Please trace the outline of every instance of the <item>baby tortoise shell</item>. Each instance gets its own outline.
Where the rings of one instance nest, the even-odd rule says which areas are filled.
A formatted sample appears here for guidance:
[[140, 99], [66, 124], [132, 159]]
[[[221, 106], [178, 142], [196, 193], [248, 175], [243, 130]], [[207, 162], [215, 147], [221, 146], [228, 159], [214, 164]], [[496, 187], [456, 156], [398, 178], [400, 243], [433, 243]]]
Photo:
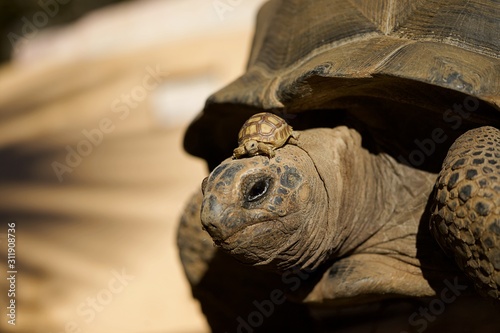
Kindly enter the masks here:
[[298, 138], [297, 134], [289, 124], [282, 118], [272, 113], [265, 112], [252, 115], [243, 125], [238, 134], [238, 147], [233, 152], [234, 158], [239, 158], [245, 156], [265, 155], [271, 158], [275, 156], [274, 150], [283, 146], [287, 143], [295, 144]]

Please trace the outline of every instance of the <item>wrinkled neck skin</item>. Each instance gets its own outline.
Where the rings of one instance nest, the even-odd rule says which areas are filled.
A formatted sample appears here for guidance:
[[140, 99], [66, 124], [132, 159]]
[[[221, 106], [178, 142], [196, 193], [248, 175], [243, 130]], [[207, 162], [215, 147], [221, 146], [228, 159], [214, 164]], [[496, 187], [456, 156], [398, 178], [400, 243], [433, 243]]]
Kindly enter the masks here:
[[[416, 256], [416, 236], [421, 218], [434, 183], [436, 175], [402, 165], [386, 154], [372, 154], [361, 146], [361, 136], [354, 130], [342, 126], [332, 129], [315, 129], [302, 132], [299, 146], [307, 152], [313, 161], [322, 180], [328, 197], [324, 204], [328, 206], [326, 216], [322, 219], [315, 219], [317, 223], [323, 223], [322, 244], [323, 260], [336, 258], [357, 253], [377, 253], [395, 257], [400, 260], [415, 266], [420, 265]], [[304, 266], [316, 267], [322, 262]]]

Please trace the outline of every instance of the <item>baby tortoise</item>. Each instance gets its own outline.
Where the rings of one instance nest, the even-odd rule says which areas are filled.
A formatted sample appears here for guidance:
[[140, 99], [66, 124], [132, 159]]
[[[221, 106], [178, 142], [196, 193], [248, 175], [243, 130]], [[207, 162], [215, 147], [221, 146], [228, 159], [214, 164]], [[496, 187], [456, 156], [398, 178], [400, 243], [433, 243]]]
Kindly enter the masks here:
[[271, 158], [275, 156], [274, 150], [283, 146], [287, 143], [293, 144], [297, 144], [298, 135], [286, 121], [280, 117], [272, 113], [267, 112], [263, 112], [251, 116], [243, 125], [238, 134], [238, 147], [233, 152], [233, 157], [237, 159], [246, 155], [250, 156], [265, 155]]

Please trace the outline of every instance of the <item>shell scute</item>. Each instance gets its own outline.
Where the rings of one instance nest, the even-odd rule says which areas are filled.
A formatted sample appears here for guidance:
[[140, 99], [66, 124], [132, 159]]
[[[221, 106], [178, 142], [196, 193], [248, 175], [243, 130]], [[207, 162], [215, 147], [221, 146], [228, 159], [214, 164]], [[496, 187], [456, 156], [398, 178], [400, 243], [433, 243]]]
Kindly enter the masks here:
[[[272, 150], [283, 146], [293, 134], [293, 128], [282, 118], [272, 113], [264, 112], [262, 113], [254, 114], [244, 123], [238, 134], [238, 143], [239, 147], [235, 149], [234, 154], [236, 158], [247, 154], [251, 156], [259, 154], [269, 155], [273, 155]], [[258, 147], [256, 151], [249, 151], [245, 145], [251, 141], [259, 143]], [[264, 144], [267, 148], [263, 147]]]

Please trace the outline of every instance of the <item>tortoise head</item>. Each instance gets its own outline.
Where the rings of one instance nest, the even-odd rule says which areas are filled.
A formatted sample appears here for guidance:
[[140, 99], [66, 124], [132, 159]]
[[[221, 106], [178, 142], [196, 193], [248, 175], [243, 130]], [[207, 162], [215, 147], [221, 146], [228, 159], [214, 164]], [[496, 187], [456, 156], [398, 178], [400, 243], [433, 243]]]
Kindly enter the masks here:
[[238, 160], [228, 159], [213, 170], [203, 185], [204, 195], [201, 214], [202, 223], [217, 245], [243, 263], [277, 267], [291, 267], [305, 262], [311, 259], [317, 246], [310, 242], [322, 242], [318, 237], [304, 237], [304, 228], [310, 228], [310, 221], [325, 219], [323, 208], [326, 204], [318, 204], [318, 201], [327, 200], [325, 191], [320, 178], [307, 154], [298, 147], [286, 146], [277, 153], [276, 157], [271, 160], [267, 157], [259, 156]]
[[202, 186], [204, 194], [201, 212], [201, 220], [204, 227], [212, 237], [216, 245], [242, 262], [281, 271], [291, 268], [315, 268], [334, 256], [342, 255], [352, 250], [375, 232], [377, 225], [363, 218], [373, 216], [375, 209], [372, 205], [364, 205], [367, 195], [360, 195], [370, 188], [366, 176], [366, 170], [372, 169], [364, 163], [370, 161], [367, 152], [362, 150], [360, 136], [356, 131], [341, 126], [334, 129], [316, 129], [301, 132], [298, 145], [286, 145], [275, 151], [276, 155], [271, 159], [259, 155], [243, 159], [227, 159], [214, 169]]
[[248, 141], [244, 143], [244, 146], [246, 151], [248, 155], [253, 156], [257, 154], [258, 150], [258, 144], [256, 140], [248, 140]]

